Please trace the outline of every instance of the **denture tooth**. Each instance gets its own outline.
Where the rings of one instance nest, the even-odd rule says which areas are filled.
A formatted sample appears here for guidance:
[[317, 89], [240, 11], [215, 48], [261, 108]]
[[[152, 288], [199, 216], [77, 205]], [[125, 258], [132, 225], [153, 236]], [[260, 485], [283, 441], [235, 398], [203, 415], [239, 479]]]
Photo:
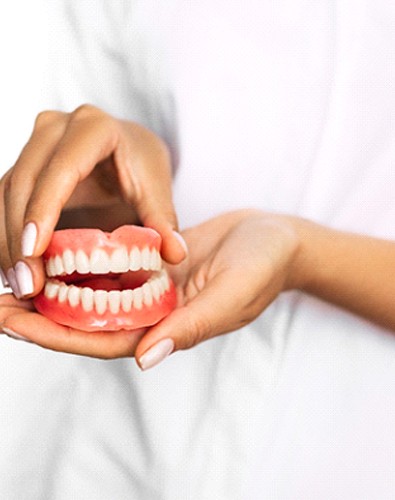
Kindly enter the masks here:
[[87, 312], [93, 311], [92, 310], [94, 306], [94, 294], [93, 290], [89, 287], [83, 287], [81, 291], [81, 296], [82, 308]]
[[133, 298], [133, 290], [127, 289], [129, 290], [123, 290], [121, 293], [121, 305], [124, 312], [130, 312], [131, 308], [132, 308]]
[[54, 264], [54, 258], [50, 258], [46, 263], [46, 272], [47, 276], [51, 277], [56, 275], [56, 272]]
[[88, 257], [84, 251], [80, 249], [76, 251], [75, 259], [75, 263], [77, 272], [81, 274], [86, 274], [90, 272], [90, 262]]
[[58, 301], [61, 303], [65, 302], [68, 294], [68, 286], [63, 283], [61, 283], [60, 287], [59, 285], [58, 297]]
[[161, 293], [161, 291], [157, 279], [155, 279], [151, 281], [150, 280], [149, 285], [150, 285], [153, 297], [156, 301], [159, 301]]
[[121, 292], [118, 290], [111, 290], [108, 294], [108, 302], [110, 310], [112, 314], [116, 314], [119, 312], [121, 300]]
[[99, 315], [104, 314], [107, 308], [107, 301], [108, 293], [104, 290], [95, 290], [94, 293], [94, 299], [95, 307], [96, 311]]
[[94, 274], [107, 274], [110, 270], [110, 263], [109, 258], [107, 254], [104, 250], [100, 249], [93, 249], [90, 259], [90, 272]]
[[68, 291], [67, 298], [69, 303], [72, 307], [76, 307], [79, 304], [80, 300], [80, 289], [77, 287], [72, 285], [68, 287]]
[[67, 274], [71, 274], [76, 270], [74, 254], [73, 253], [70, 249], [66, 249], [63, 254], [63, 259], [62, 257], [64, 269]]
[[143, 270], [150, 270], [150, 264], [151, 258], [150, 251], [148, 247], [145, 247], [142, 251], [141, 253], [142, 265]]
[[116, 273], [121, 273], [129, 271], [129, 258], [127, 250], [124, 246], [116, 249], [112, 254], [110, 258], [110, 271]]
[[165, 288], [164, 284], [161, 279], [160, 277], [155, 280], [158, 288], [160, 291], [160, 295], [161, 295], [165, 292]]
[[170, 287], [169, 276], [168, 278], [167, 272], [164, 271], [162, 274], [160, 279], [165, 289], [165, 291], [168, 291]]
[[62, 256], [56, 255], [54, 259], [55, 276], [56, 275], [60, 275], [64, 273], [64, 272], [63, 262], [61, 257]]
[[158, 259], [157, 257], [158, 253], [156, 249], [154, 248], [153, 248], [150, 253], [150, 269], [153, 270], [158, 270]]
[[151, 287], [149, 283], [145, 283], [141, 288], [142, 288], [143, 300], [144, 304], [149, 307], [152, 306], [153, 302], [153, 296]]
[[52, 299], [56, 297], [58, 293], [59, 289], [59, 284], [52, 281], [47, 281], [45, 287], [44, 293], [47, 298]]
[[129, 269], [132, 271], [136, 271], [140, 269], [141, 269], [142, 262], [140, 250], [135, 246], [134, 246], [131, 251], [129, 257]]
[[137, 310], [142, 309], [143, 303], [143, 296], [142, 287], [140, 287], [133, 290], [133, 304], [134, 308], [139, 309]]

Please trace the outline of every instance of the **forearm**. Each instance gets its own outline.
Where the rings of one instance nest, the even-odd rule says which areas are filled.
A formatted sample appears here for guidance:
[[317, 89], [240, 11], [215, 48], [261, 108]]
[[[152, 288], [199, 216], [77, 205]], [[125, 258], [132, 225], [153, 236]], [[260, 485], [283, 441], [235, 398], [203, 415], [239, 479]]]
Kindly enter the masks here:
[[337, 305], [393, 330], [395, 330], [395, 281], [394, 277], [395, 263], [395, 242], [333, 230], [301, 219], [294, 219], [295, 226], [299, 236], [300, 245], [292, 269], [289, 288], [297, 288]]

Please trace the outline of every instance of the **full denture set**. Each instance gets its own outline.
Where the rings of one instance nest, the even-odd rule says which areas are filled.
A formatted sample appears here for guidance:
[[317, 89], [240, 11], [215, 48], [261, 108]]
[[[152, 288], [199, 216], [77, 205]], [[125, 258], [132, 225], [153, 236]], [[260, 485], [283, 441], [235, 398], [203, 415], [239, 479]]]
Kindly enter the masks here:
[[47, 277], [44, 289], [34, 300], [35, 306], [42, 314], [59, 323], [88, 331], [102, 329], [106, 330], [135, 329], [154, 324], [168, 314], [176, 306], [176, 295], [174, 286], [162, 264], [160, 253], [161, 238], [157, 232], [151, 229], [134, 226], [124, 226], [108, 234], [96, 229], [75, 229], [56, 231], [44, 256]]

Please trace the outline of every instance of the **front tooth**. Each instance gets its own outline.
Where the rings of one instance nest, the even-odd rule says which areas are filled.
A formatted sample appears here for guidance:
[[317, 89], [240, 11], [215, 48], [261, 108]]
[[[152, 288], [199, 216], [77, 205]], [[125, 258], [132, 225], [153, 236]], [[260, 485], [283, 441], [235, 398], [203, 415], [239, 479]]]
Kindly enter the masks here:
[[133, 290], [133, 305], [137, 310], [142, 309], [143, 303], [143, 296], [142, 287], [140, 287]]
[[56, 275], [60, 275], [64, 273], [63, 261], [62, 260], [61, 256], [57, 255], [56, 255], [54, 259], [54, 266]]
[[49, 281], [48, 281], [45, 286], [45, 288], [44, 293], [47, 298], [52, 299], [56, 297], [58, 293], [59, 289], [59, 284]]
[[84, 311], [89, 312], [93, 309], [94, 303], [94, 293], [92, 289], [88, 287], [84, 287], [81, 291], [81, 297], [82, 307]]
[[124, 312], [130, 312], [131, 308], [132, 308], [133, 298], [133, 290], [127, 289], [128, 290], [123, 290], [121, 293], [121, 300], [122, 308]]
[[76, 269], [75, 264], [75, 260], [73, 252], [69, 249], [66, 249], [63, 254], [63, 263], [64, 269], [67, 274], [72, 274], [75, 270]]
[[119, 312], [121, 299], [121, 292], [118, 290], [113, 290], [109, 292], [108, 293], [108, 302], [110, 310], [112, 314], [116, 314]]
[[89, 259], [84, 251], [79, 249], [76, 253], [75, 260], [76, 269], [78, 273], [82, 274], [86, 274], [90, 272], [90, 264]]
[[137, 247], [133, 247], [130, 253], [129, 258], [129, 269], [132, 271], [136, 271], [140, 269], [141, 269], [142, 265], [141, 259], [141, 255], [140, 251]]
[[68, 287], [68, 294], [67, 296], [69, 304], [73, 307], [75, 307], [79, 304], [80, 300], [80, 289], [77, 287], [72, 285]]
[[153, 297], [151, 287], [149, 283], [145, 283], [142, 287], [143, 299], [144, 304], [149, 307], [152, 306], [153, 302]]
[[159, 301], [161, 293], [161, 291], [158, 282], [160, 280], [154, 279], [149, 283], [150, 285], [153, 297], [156, 301]]
[[61, 303], [65, 302], [68, 294], [68, 286], [63, 283], [62, 283], [59, 288], [58, 295], [58, 301]]
[[104, 250], [98, 249], [93, 249], [90, 259], [90, 272], [94, 274], [107, 274], [110, 270], [110, 262], [109, 258], [107, 254]]
[[95, 290], [94, 293], [94, 300], [96, 312], [100, 315], [105, 313], [107, 306], [107, 299], [108, 293], [104, 290]]
[[121, 273], [129, 271], [129, 258], [128, 253], [125, 247], [122, 247], [115, 250], [112, 254], [110, 258], [110, 271], [116, 273]]
[[46, 272], [47, 276], [51, 277], [56, 275], [56, 271], [54, 263], [54, 258], [50, 257], [46, 264]]
[[146, 247], [142, 250], [141, 254], [142, 264], [142, 268], [145, 270], [149, 270], [150, 268], [150, 264], [151, 258], [150, 251], [148, 247]]

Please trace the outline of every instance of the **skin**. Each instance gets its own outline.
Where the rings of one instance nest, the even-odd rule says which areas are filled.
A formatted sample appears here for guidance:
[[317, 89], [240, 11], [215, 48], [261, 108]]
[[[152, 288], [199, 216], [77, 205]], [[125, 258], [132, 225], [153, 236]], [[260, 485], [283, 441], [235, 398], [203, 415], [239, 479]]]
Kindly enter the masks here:
[[[392, 298], [395, 294], [395, 286], [389, 276], [389, 271], [395, 267], [395, 242], [387, 241], [333, 230], [300, 218], [267, 213], [255, 210], [241, 210], [221, 215], [181, 233], [189, 248], [189, 255], [180, 265], [168, 267], [178, 289], [178, 308], [158, 324], [144, 332], [118, 332], [109, 335], [105, 332], [87, 333], [58, 325], [32, 311], [30, 301], [18, 301], [10, 295], [0, 297], [0, 323], [6, 332], [13, 331], [44, 348], [107, 359], [133, 355], [141, 366], [141, 356], [163, 339], [173, 339], [174, 351], [186, 349], [215, 336], [236, 330], [252, 321], [281, 293], [288, 290], [299, 289], [345, 308], [391, 330], [395, 330], [395, 311], [392, 305]], [[25, 167], [26, 184], [34, 188], [19, 196], [19, 201], [26, 211], [23, 221], [35, 221], [39, 226], [40, 242], [37, 247], [35, 259], [26, 260], [39, 273], [38, 257], [45, 248], [45, 243], [55, 224], [55, 216], [43, 223], [47, 212], [37, 200], [54, 187], [54, 179], [67, 187], [73, 185], [56, 173], [56, 168], [63, 168], [62, 175], [68, 170], [76, 169], [78, 157], [74, 156], [75, 161], [58, 162], [51, 170], [42, 166], [38, 178]], [[9, 218], [11, 197], [7, 195], [3, 205], [7, 230], [0, 237], [1, 245], [9, 251], [9, 262], [15, 263], [20, 256], [21, 221], [14, 223], [14, 217]], [[161, 222], [160, 227], [170, 243], [164, 248], [168, 262], [175, 263], [181, 261], [183, 251], [163, 228], [175, 226], [168, 222]], [[161, 197], [167, 199], [161, 207], [156, 207], [160, 213], [173, 213], [169, 187]], [[153, 172], [154, 168], [150, 162], [154, 161], [157, 169], [157, 157], [147, 149], [142, 171]], [[75, 197], [75, 210], [96, 185], [93, 181]], [[156, 185], [152, 189], [158, 193], [162, 177], [139, 175]], [[136, 208], [143, 221], [153, 221], [155, 216], [147, 216], [137, 203]], [[75, 143], [68, 143], [71, 158], [74, 154]], [[146, 180], [144, 192], [148, 194], [149, 184]], [[1, 184], [4, 188], [11, 170]], [[162, 221], [168, 221], [164, 215], [156, 216]]]

